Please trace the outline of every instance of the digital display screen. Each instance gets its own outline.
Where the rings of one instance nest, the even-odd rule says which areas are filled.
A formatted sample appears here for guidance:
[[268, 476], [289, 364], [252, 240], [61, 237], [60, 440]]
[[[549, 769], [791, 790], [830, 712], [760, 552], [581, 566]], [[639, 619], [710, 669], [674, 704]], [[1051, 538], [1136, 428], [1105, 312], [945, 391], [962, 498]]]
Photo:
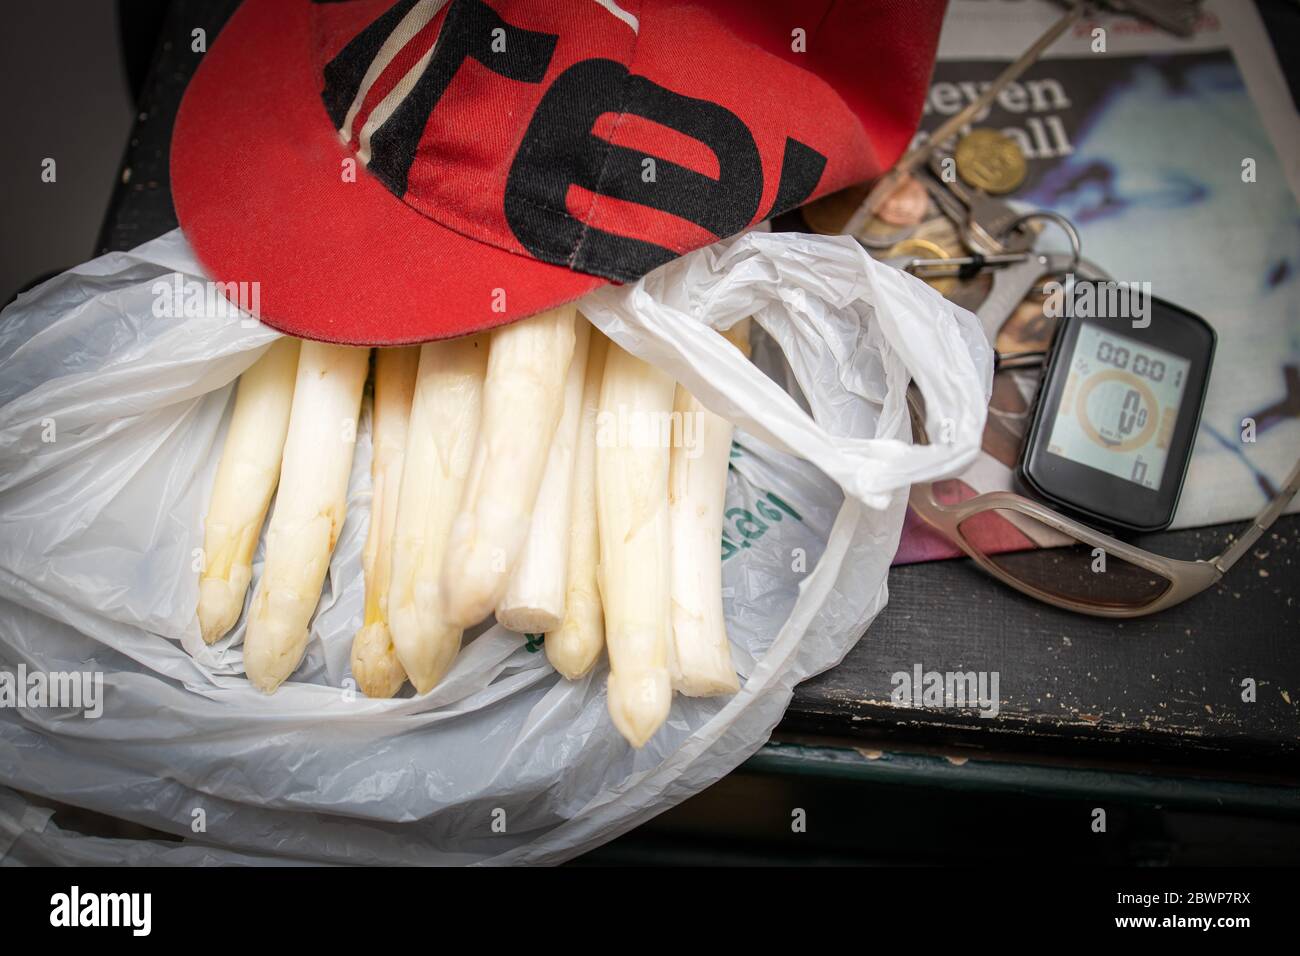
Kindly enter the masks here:
[[1085, 321], [1081, 325], [1069, 363], [1069, 372], [1049, 438], [1048, 451], [1065, 459], [1112, 474], [1148, 489], [1158, 489], [1163, 474], [1190, 366], [1189, 361], [1165, 350], [1149, 346]]

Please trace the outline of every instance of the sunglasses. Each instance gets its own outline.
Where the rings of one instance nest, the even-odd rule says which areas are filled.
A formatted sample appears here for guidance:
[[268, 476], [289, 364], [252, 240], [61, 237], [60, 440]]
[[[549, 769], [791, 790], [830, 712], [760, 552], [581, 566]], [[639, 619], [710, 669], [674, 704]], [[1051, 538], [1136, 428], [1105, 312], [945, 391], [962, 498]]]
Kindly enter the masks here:
[[[1148, 615], [1180, 603], [1217, 584], [1282, 513], [1300, 489], [1300, 464], [1297, 460], [1284, 485], [1252, 523], [1217, 556], [1200, 560], [1180, 560], [1159, 555], [1105, 534], [1019, 494], [1000, 490], [961, 499], [966, 487], [956, 480], [916, 483], [911, 488], [910, 505], [920, 519], [954, 543], [984, 571], [1025, 595], [1070, 611], [1107, 618], [1133, 618]], [[915, 442], [928, 445], [923, 404], [914, 387], [909, 389], [908, 400]]]

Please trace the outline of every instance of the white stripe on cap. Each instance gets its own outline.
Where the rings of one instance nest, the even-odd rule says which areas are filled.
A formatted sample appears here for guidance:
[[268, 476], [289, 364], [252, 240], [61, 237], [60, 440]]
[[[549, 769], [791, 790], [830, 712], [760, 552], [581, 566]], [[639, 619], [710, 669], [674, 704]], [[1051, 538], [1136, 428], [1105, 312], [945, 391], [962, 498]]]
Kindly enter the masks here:
[[629, 26], [634, 32], [639, 34], [639, 21], [636, 16], [620, 7], [615, 0], [595, 0], [595, 2], [605, 9], [615, 17]]
[[[397, 53], [417, 34], [427, 25], [445, 4], [448, 0], [419, 0], [389, 35], [368, 68], [364, 76], [339, 132], [341, 140], [346, 144], [351, 141], [353, 123], [372, 86]], [[367, 147], [363, 164], [368, 162], [369, 154]], [[422, 65], [427, 62], [427, 57], [421, 60]]]
[[[419, 0], [388, 37], [368, 69], [339, 132], [343, 143], [350, 143], [353, 123], [371, 87], [396, 54], [444, 7], [448, 0]], [[436, 39], [427, 52], [413, 65], [394, 87], [372, 110], [360, 132], [357, 157], [363, 166], [368, 166], [371, 156], [371, 137], [388, 119], [410, 92], [423, 74], [437, 46]], [[639, 21], [637, 17], [618, 6], [615, 0], [594, 0], [602, 7], [639, 34]]]
[[386, 122], [395, 110], [411, 91], [424, 72], [437, 46], [436, 41], [423, 56], [414, 64], [394, 87], [372, 110], [360, 132], [357, 157], [363, 166], [368, 166], [371, 156], [371, 138], [374, 132]]

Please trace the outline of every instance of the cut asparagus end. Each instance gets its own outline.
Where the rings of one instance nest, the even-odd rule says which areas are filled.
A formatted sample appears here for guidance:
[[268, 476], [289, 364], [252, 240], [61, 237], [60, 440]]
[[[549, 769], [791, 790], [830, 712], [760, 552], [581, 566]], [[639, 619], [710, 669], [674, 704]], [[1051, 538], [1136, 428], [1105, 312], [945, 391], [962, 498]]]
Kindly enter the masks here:
[[507, 609], [498, 608], [496, 615], [498, 622], [509, 630], [522, 634], [543, 634], [558, 629], [564, 618], [551, 607], [515, 605]]
[[[740, 679], [733, 664], [729, 648], [725, 648], [714, 654], [697, 654], [681, 662], [682, 642], [678, 640], [675, 657], [677, 663], [672, 676], [672, 689], [688, 697], [719, 697], [740, 691]], [[687, 630], [699, 630], [698, 618], [684, 625], [676, 605], [673, 609], [672, 626], [676, 636]]]
[[[735, 694], [739, 689], [739, 679], [733, 671], [728, 675], [720, 665], [714, 675], [710, 676], [697, 673], [679, 680], [674, 686], [675, 691], [689, 697], [703, 697], [724, 696]], [[729, 663], [725, 670], [730, 670]]]
[[496, 607], [496, 619], [509, 629], [522, 633], [544, 633], [558, 627], [564, 618], [568, 568], [570, 557], [576, 463], [591, 325], [580, 315], [574, 323], [574, 345], [564, 385], [562, 413], [551, 442], [543, 478], [534, 505], [526, 538], [503, 595]]

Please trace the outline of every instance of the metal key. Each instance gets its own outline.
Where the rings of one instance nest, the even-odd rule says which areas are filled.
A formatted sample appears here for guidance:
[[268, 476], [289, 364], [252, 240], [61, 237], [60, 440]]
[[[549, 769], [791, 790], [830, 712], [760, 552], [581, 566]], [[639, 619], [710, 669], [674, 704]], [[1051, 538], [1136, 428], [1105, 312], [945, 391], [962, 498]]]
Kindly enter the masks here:
[[995, 272], [989, 294], [975, 311], [990, 345], [994, 347], [999, 331], [1028, 295], [1048, 277], [1073, 272], [1075, 277], [1090, 280], [1105, 280], [1110, 278], [1104, 270], [1070, 253], [1044, 253], [1031, 255], [1022, 262], [1009, 265]]
[[[929, 173], [923, 180], [935, 201], [949, 218], [956, 222], [966, 244], [975, 251], [988, 255], [1025, 251], [1032, 246], [1033, 236], [1025, 230], [1012, 231], [1014, 225], [1023, 215], [1004, 201], [957, 181], [948, 182], [943, 176], [943, 165], [947, 155], [936, 153], [931, 156], [928, 166], [918, 170], [918, 174]], [[953, 196], [959, 203], [950, 202]]]
[[928, 277], [943, 276], [953, 270], [961, 278], [967, 277], [960, 274], [965, 270], [970, 269], [976, 272], [1022, 262], [1035, 256], [1030, 251], [1003, 254], [966, 256], [950, 258], [895, 257], [878, 260], [889, 266], [909, 272], [922, 278]]
[[949, 188], [949, 184], [946, 183], [927, 166], [921, 166], [912, 174], [920, 181], [942, 213], [959, 227], [963, 226], [969, 215], [969, 209], [956, 193]]

